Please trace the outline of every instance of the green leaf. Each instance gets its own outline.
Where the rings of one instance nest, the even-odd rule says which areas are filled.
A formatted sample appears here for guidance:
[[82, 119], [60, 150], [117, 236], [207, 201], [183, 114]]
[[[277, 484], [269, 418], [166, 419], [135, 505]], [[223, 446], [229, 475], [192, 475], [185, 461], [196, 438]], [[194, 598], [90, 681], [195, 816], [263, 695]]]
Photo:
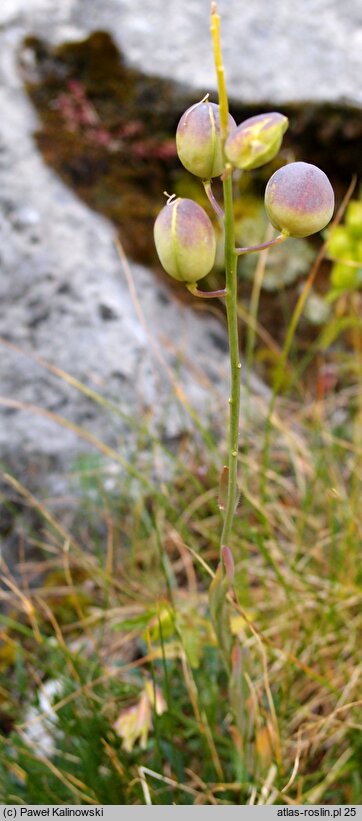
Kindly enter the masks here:
[[334, 342], [346, 329], [360, 326], [360, 319], [356, 317], [341, 317], [330, 321], [322, 333], [319, 340], [319, 347], [324, 350], [330, 347]]
[[209, 602], [211, 619], [216, 635], [225, 668], [229, 674], [231, 661], [230, 661], [234, 638], [231, 630], [230, 617], [230, 605], [226, 598], [230, 585], [227, 576], [223, 574], [222, 566], [219, 564], [216, 574], [210, 586], [209, 595]]

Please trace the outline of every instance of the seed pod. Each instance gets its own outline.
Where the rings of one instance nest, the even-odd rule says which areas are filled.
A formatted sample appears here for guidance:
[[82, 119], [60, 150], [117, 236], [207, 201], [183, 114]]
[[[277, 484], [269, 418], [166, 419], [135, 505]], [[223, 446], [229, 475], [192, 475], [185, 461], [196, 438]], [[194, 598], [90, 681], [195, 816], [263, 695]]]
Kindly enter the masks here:
[[293, 237], [305, 237], [322, 230], [331, 220], [334, 209], [334, 192], [326, 174], [316, 166], [302, 162], [295, 162], [278, 169], [271, 177], [266, 187], [265, 196], [265, 205], [268, 216], [273, 226], [279, 230]]
[[328, 256], [347, 260], [354, 258], [354, 243], [345, 226], [339, 225], [332, 230], [328, 238], [327, 249]]
[[174, 279], [189, 283], [194, 283], [206, 276], [213, 266], [216, 252], [216, 241], [212, 223], [203, 208], [188, 198], [179, 198], [166, 204], [157, 217], [154, 228], [154, 237], [157, 253], [164, 268]]
[[[206, 180], [222, 174], [224, 167], [221, 142], [220, 127], [219, 106], [208, 101], [204, 101], [190, 107], [182, 116], [179, 122], [176, 133], [176, 145], [179, 158], [186, 169], [196, 176]], [[236, 128], [236, 124], [233, 118], [229, 114], [229, 130]]]
[[362, 200], [354, 200], [349, 203], [346, 212], [345, 220], [348, 231], [351, 236], [357, 239], [362, 238]]
[[331, 274], [331, 284], [336, 291], [350, 290], [358, 287], [359, 283], [359, 269], [355, 267], [347, 265], [343, 263], [336, 263], [333, 267]]
[[281, 146], [283, 136], [288, 127], [288, 118], [277, 112], [271, 112], [254, 116], [241, 123], [235, 130], [230, 133], [225, 145], [225, 154], [230, 162], [239, 169], [250, 170], [257, 168], [265, 164], [275, 157]]

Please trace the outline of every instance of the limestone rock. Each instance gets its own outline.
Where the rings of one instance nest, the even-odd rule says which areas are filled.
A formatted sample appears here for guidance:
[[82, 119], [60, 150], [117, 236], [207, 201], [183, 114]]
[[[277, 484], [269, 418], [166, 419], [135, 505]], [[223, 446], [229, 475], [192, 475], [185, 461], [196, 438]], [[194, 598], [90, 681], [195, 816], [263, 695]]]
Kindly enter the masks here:
[[[302, 101], [362, 104], [360, 79], [362, 67], [362, 14], [359, 0], [305, 0], [290, 4], [284, 0], [255, 0], [251, 3], [240, 4], [240, 0], [219, 0], [218, 7], [222, 20], [222, 32], [225, 62], [230, 93], [239, 101], [255, 103], [266, 101], [272, 104]], [[55, 41], [81, 37], [97, 29], [110, 30], [127, 59], [140, 70], [211, 90], [215, 87], [214, 71], [210, 46], [209, 23], [210, 0], [191, 1], [168, 0], [166, 15], [164, 0], [106, 0], [91, 3], [87, 0], [63, 0], [60, 4], [47, 0], [2, 0], [0, 12], [0, 25], [6, 25], [18, 30], [22, 27]]]

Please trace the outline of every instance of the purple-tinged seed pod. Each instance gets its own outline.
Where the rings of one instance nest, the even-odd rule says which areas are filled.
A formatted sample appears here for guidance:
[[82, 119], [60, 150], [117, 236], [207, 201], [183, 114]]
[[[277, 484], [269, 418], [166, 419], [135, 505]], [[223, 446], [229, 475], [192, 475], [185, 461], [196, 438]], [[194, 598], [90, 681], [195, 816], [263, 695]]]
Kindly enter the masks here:
[[288, 127], [288, 118], [277, 112], [271, 112], [254, 116], [241, 123], [235, 130], [230, 133], [225, 145], [225, 153], [229, 161], [237, 168], [245, 170], [252, 170], [262, 166], [274, 158], [279, 151], [284, 134]]
[[[179, 158], [185, 168], [193, 174], [205, 180], [221, 175], [224, 169], [224, 164], [221, 141], [219, 108], [217, 104], [207, 101], [202, 101], [189, 108], [182, 116], [179, 122], [176, 133], [176, 145]], [[229, 113], [229, 131], [236, 128], [236, 122]]]
[[212, 223], [203, 208], [190, 199], [186, 198], [179, 198], [169, 201], [159, 214], [154, 225], [154, 237], [156, 249], [160, 260], [167, 273], [175, 279], [183, 282], [194, 283], [206, 276], [210, 271], [215, 261], [216, 241]]
[[266, 187], [265, 196], [265, 205], [268, 216], [273, 226], [280, 231], [294, 237], [302, 238], [320, 231], [330, 222], [334, 209], [334, 193], [328, 178], [324, 172], [315, 165], [302, 162], [295, 162], [278, 169], [271, 177]]

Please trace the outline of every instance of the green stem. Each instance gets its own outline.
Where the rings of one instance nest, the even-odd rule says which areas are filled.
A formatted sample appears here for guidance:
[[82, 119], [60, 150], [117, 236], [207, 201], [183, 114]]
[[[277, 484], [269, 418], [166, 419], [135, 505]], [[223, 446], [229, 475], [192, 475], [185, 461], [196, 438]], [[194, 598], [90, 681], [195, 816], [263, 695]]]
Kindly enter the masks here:
[[225, 74], [221, 50], [220, 31], [220, 19], [217, 10], [216, 0], [211, 3], [211, 25], [210, 29], [212, 38], [215, 66], [217, 78], [219, 105], [219, 110], [221, 134], [223, 144], [228, 136], [228, 98], [226, 89]]
[[[237, 501], [237, 465], [239, 434], [240, 392], [240, 372], [237, 306], [237, 255], [235, 247], [234, 213], [233, 206], [233, 183], [231, 166], [226, 165], [222, 178], [223, 182], [225, 249], [226, 294], [225, 299], [227, 316], [230, 356], [231, 386], [229, 402], [228, 475], [227, 494], [220, 549], [221, 559], [221, 566], [224, 567], [222, 559], [222, 547], [227, 545], [231, 532]], [[228, 133], [228, 101], [220, 38], [220, 19], [217, 13], [216, 1], [213, 0], [211, 7], [211, 30], [218, 89], [221, 136], [222, 147], [224, 153], [224, 146]]]
[[228, 175], [223, 182], [225, 218], [224, 216], [225, 239], [226, 305], [230, 355], [231, 389], [229, 403], [229, 430], [228, 453], [228, 485], [224, 521], [221, 539], [221, 547], [228, 544], [231, 532], [237, 501], [237, 464], [239, 437], [240, 391], [240, 371], [237, 309], [237, 256], [235, 247], [233, 203], [232, 176]]
[[213, 193], [212, 189], [211, 180], [203, 180], [204, 189], [209, 201], [218, 217], [222, 219], [224, 218], [224, 212], [223, 210], [217, 201]]
[[239, 255], [248, 254], [254, 252], [258, 252], [270, 248], [283, 242], [290, 236], [286, 233], [282, 233], [273, 239], [269, 241], [262, 243], [258, 245], [247, 247], [240, 247], [236, 248], [236, 254]]
[[202, 291], [198, 289], [196, 284], [192, 283], [187, 285], [186, 284], [187, 289], [191, 294], [200, 298], [209, 298], [207, 299], [216, 298], [221, 298], [226, 297], [227, 293], [227, 289], [220, 289], [212, 291]]

